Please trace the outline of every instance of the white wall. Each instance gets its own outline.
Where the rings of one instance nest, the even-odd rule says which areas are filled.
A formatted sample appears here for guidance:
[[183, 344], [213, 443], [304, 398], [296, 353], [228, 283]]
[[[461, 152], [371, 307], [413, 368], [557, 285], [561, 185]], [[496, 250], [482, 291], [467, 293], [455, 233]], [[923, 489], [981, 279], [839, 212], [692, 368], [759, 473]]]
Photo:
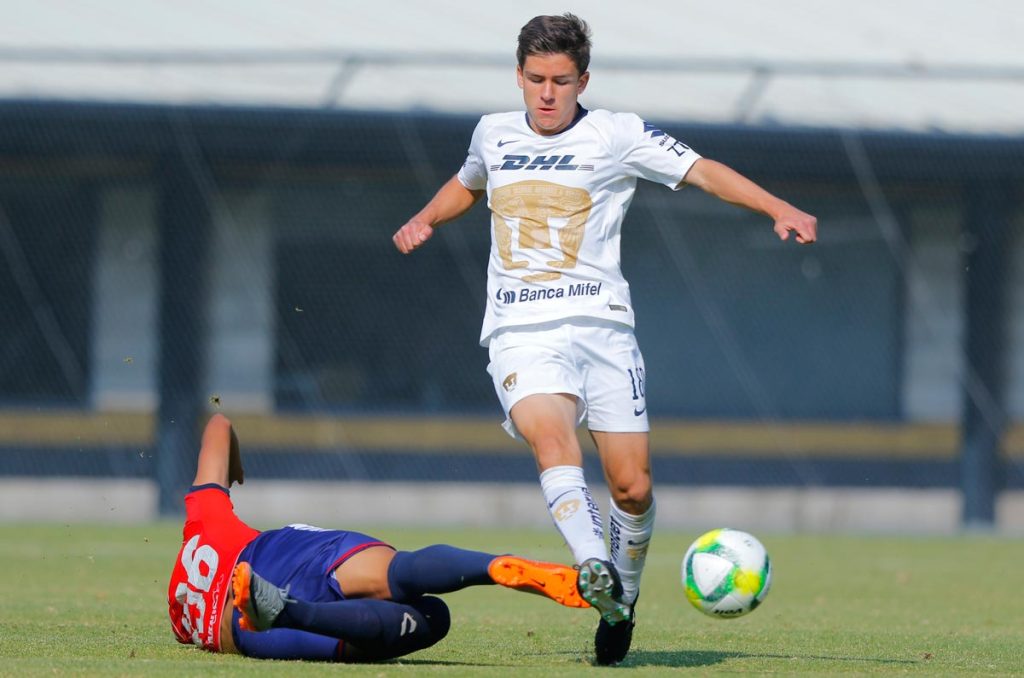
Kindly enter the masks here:
[[[501, 526], [551, 529], [551, 521], [537, 485], [512, 485], [432, 483], [335, 483], [308, 481], [257, 481], [232, 490], [232, 500], [239, 515], [251, 524], [269, 528], [299, 521], [324, 527], [379, 526]], [[859, 489], [756, 489], [709, 487], [694, 488], [662, 487], [657, 490], [658, 510], [658, 530], [704, 530], [713, 524], [757, 531], [796, 532], [853, 532], [908, 534], [957, 534], [960, 530], [961, 501], [957, 490]], [[156, 520], [156, 489], [149, 481], [77, 479], [0, 479], [0, 520], [12, 522], [99, 522], [140, 523]], [[1024, 536], [1024, 491], [1001, 493], [997, 503], [995, 532], [1007, 535]], [[595, 487], [595, 498], [606, 512], [609, 500], [603, 488]]]

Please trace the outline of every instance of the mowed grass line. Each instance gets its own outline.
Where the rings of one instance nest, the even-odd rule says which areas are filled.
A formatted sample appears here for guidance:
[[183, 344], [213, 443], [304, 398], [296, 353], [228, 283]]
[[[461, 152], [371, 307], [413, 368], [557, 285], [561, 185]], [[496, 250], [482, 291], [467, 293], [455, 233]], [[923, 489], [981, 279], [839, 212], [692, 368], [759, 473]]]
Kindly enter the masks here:
[[[636, 676], [675, 673], [715, 673], [989, 675], [1024, 674], [1024, 594], [1021, 590], [1024, 541], [976, 536], [942, 538], [759, 534], [773, 557], [776, 580], [764, 606], [746, 618], [722, 621], [705, 617], [688, 606], [679, 583], [679, 560], [695, 534], [658, 533], [653, 541], [644, 582], [633, 653], [619, 670]], [[0, 675], [139, 675], [143, 676], [220, 675], [334, 675], [340, 668], [327, 664], [261, 661], [215, 655], [175, 643], [166, 616], [166, 583], [180, 540], [180, 524], [164, 523], [129, 527], [65, 525], [0, 525]], [[547, 600], [494, 587], [478, 587], [446, 596], [454, 622], [448, 638], [433, 648], [390, 663], [345, 667], [346, 674], [378, 676], [417, 675], [474, 676], [484, 675], [575, 676], [606, 670], [591, 666], [594, 611], [563, 609]], [[362, 529], [408, 550], [437, 542], [565, 562], [569, 554], [553, 531]]]

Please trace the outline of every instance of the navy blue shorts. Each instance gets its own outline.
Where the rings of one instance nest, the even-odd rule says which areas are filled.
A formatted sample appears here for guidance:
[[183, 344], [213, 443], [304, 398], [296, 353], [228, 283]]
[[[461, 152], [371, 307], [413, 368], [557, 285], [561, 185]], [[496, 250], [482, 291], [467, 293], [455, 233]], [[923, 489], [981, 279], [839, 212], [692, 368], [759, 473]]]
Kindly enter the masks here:
[[338, 566], [357, 553], [369, 547], [391, 545], [359, 532], [323, 529], [305, 525], [290, 525], [284, 528], [263, 532], [247, 545], [239, 555], [238, 562], [248, 561], [254, 572], [281, 588], [288, 587], [292, 597], [310, 602], [328, 602], [346, 598], [333, 574]]

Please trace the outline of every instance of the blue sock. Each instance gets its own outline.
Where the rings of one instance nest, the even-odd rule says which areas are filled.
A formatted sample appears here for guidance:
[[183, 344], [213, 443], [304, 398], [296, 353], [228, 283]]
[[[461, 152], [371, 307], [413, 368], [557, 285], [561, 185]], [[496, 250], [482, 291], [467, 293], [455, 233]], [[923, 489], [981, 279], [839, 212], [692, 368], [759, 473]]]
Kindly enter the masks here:
[[340, 661], [343, 643], [339, 639], [290, 628], [273, 628], [264, 632], [243, 631], [239, 626], [240, 616], [238, 610], [232, 610], [232, 636], [239, 653], [249, 657], [268, 659], [294, 659], [332, 661]]
[[282, 627], [310, 632], [344, 641], [342, 661], [377, 660], [400, 656], [433, 645], [446, 635], [450, 626], [450, 616], [447, 606], [438, 598], [422, 597], [408, 604], [372, 599], [357, 599], [318, 603], [297, 600], [289, 601], [275, 621], [275, 629]]
[[296, 629], [286, 628], [273, 628], [264, 632], [252, 632], [240, 630], [235, 633], [236, 646], [241, 654], [249, 657], [265, 659], [337, 661], [341, 661], [345, 643], [339, 639]]
[[496, 556], [491, 554], [461, 549], [446, 545], [434, 545], [413, 552], [400, 551], [395, 554], [388, 569], [388, 583], [393, 601], [410, 601], [426, 593], [440, 594], [459, 590], [468, 586], [494, 584], [488, 572], [488, 566]]

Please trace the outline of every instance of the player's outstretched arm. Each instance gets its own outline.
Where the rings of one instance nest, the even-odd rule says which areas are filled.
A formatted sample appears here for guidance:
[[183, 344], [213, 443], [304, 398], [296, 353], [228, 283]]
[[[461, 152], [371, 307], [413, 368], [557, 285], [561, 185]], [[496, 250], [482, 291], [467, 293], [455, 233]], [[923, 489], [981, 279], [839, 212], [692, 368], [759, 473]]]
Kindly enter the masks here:
[[198, 486], [213, 483], [228, 488], [235, 482], [243, 484], [244, 476], [238, 439], [228, 418], [218, 413], [211, 417], [204, 430], [201, 448], [197, 462], [197, 470], [193, 484]]
[[404, 254], [410, 253], [424, 244], [433, 234], [434, 229], [442, 224], [457, 218], [469, 210], [479, 199], [484, 194], [484, 190], [469, 190], [463, 184], [454, 176], [443, 185], [427, 205], [394, 234], [393, 241], [397, 249]]
[[782, 241], [788, 239], [790, 232], [794, 233], [796, 242], [805, 244], [816, 241], [817, 219], [773, 195], [742, 175], [723, 164], [706, 158], [700, 158], [691, 168], [684, 179], [686, 183], [694, 185], [723, 200], [770, 216], [775, 221], [774, 230]]

